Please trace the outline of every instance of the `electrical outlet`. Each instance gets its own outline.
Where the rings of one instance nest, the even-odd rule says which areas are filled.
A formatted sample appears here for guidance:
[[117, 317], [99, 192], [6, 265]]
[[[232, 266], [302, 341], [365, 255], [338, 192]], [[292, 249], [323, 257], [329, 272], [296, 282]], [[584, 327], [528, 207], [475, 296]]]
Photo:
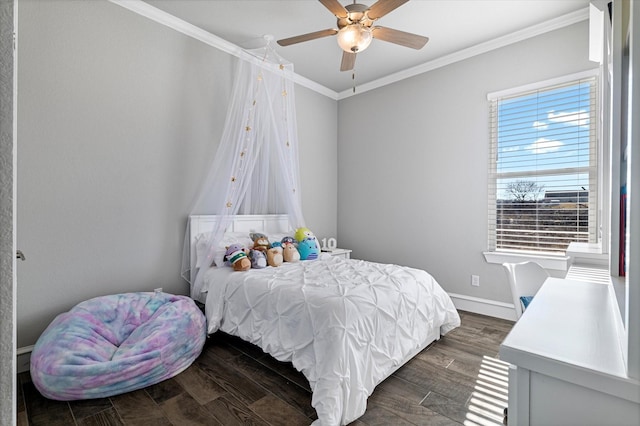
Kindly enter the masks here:
[[472, 275], [471, 278], [471, 285], [474, 286], [479, 287], [480, 285], [480, 277], [477, 275]]
[[155, 288], [154, 291], [156, 293], [161, 293], [163, 290], [161, 287], [159, 288]]

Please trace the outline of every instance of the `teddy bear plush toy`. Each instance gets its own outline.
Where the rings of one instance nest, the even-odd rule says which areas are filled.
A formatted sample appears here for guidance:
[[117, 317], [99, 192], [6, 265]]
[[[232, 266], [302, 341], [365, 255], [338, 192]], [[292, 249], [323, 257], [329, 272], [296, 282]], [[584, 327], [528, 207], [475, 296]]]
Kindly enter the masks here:
[[259, 233], [252, 233], [251, 232], [250, 237], [254, 242], [253, 248], [254, 250], [258, 250], [266, 253], [267, 251], [271, 246], [269, 241], [266, 235]]
[[313, 260], [318, 258], [319, 254], [319, 247], [315, 236], [312, 231], [307, 228], [298, 228], [295, 234], [295, 238], [298, 242], [298, 249], [300, 256], [300, 260]]
[[295, 238], [287, 236], [281, 240], [281, 245], [283, 249], [283, 258], [285, 262], [295, 262], [300, 261], [300, 254], [298, 250], [295, 245]]
[[244, 246], [240, 244], [233, 244], [228, 246], [225, 254], [225, 258], [233, 268], [235, 272], [236, 271], [245, 271], [251, 269], [251, 262], [247, 256]]

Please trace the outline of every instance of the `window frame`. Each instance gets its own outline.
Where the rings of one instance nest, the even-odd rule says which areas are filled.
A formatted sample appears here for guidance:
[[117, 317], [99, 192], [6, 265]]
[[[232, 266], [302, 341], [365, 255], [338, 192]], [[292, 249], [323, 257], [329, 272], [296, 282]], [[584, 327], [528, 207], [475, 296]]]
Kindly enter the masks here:
[[[603, 174], [603, 151], [602, 116], [601, 95], [602, 87], [601, 74], [598, 67], [590, 70], [491, 93], [487, 95], [489, 114], [493, 111], [494, 103], [499, 99], [526, 95], [538, 90], [544, 90], [548, 88], [581, 80], [594, 78], [594, 94], [595, 98], [594, 109], [591, 113], [591, 118], [595, 119], [593, 125], [596, 158], [594, 166], [596, 171], [590, 173], [590, 177], [596, 180], [594, 193], [589, 195], [589, 205], [597, 207], [589, 210], [589, 240], [603, 253], [601, 243], [608, 230], [608, 224], [603, 219], [603, 200], [607, 199], [606, 184]], [[498, 263], [529, 260], [535, 260], [540, 262], [549, 269], [566, 270], [570, 260], [566, 253], [551, 253], [540, 251], [528, 251], [496, 248], [496, 224], [495, 219], [497, 215], [497, 181], [499, 177], [497, 170], [497, 127], [490, 122], [490, 130], [488, 173], [488, 227], [487, 238], [488, 250], [483, 254], [488, 263]]]

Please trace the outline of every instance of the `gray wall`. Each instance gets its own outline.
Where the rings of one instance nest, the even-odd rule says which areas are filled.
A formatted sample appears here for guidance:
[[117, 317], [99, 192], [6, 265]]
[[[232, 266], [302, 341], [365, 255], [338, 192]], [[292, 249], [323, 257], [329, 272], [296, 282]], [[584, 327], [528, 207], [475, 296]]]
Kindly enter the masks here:
[[[159, 287], [174, 293], [187, 294], [188, 286], [179, 275], [184, 230], [188, 209], [218, 145], [230, 92], [234, 58], [108, 2], [44, 1], [20, 1], [18, 128], [18, 244], [29, 260], [18, 265], [18, 347], [31, 345], [55, 315], [90, 297], [124, 291], [144, 291]], [[487, 93], [594, 67], [587, 59], [588, 26], [584, 22], [337, 102], [304, 88], [296, 88], [303, 204], [306, 220], [318, 237], [338, 236], [339, 246], [354, 249], [353, 257], [405, 264], [429, 270], [449, 292], [508, 303], [510, 298], [502, 268], [485, 262], [487, 216], [486, 197], [488, 133]], [[470, 287], [471, 273], [481, 276], [480, 288]]]
[[299, 136], [300, 174], [302, 189], [302, 202], [306, 224], [319, 239], [337, 236], [337, 225], [338, 157], [337, 137], [338, 127], [338, 105], [336, 101], [306, 89], [298, 86], [296, 91], [298, 138]]
[[[18, 138], [18, 190], [17, 239], [28, 260], [19, 264], [17, 304], [18, 347], [34, 344], [40, 333], [57, 314], [90, 297], [120, 292], [149, 291], [158, 286], [171, 293], [188, 294], [188, 284], [179, 277], [183, 238], [189, 208], [213, 158], [222, 131], [231, 88], [235, 58], [108, 2], [43, 1], [23, 0], [19, 3]], [[318, 236], [337, 234], [337, 103], [311, 91], [299, 88], [296, 93], [299, 123], [301, 176], [305, 218]]]
[[[487, 179], [489, 132], [487, 93], [594, 68], [588, 60], [588, 23], [582, 22], [371, 91], [339, 102], [338, 160], [338, 230], [340, 245], [353, 249], [353, 257], [408, 265], [428, 270], [448, 292], [508, 303], [510, 298], [506, 276], [499, 265], [487, 265], [481, 253], [487, 249]], [[480, 287], [470, 287], [472, 273], [480, 276]]]

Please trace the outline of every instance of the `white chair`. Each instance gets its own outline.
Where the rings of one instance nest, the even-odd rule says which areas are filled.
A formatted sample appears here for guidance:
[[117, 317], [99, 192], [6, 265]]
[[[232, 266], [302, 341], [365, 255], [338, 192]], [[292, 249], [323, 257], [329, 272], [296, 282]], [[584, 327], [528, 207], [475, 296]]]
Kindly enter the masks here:
[[544, 282], [549, 276], [546, 270], [536, 263], [531, 261], [517, 263], [504, 263], [503, 265], [507, 272], [508, 278], [516, 313], [516, 320], [522, 316], [525, 306], [520, 297], [534, 297]]

